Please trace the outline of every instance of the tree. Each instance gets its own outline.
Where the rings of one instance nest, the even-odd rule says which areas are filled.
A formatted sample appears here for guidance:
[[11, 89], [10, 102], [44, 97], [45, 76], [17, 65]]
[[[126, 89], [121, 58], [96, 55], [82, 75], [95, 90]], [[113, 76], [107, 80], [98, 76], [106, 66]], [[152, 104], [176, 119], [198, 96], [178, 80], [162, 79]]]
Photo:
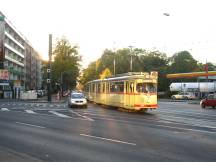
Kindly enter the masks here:
[[98, 79], [99, 74], [96, 68], [96, 62], [91, 62], [86, 69], [83, 70], [82, 73], [80, 80], [80, 83], [84, 85], [89, 81], [93, 80]]
[[41, 67], [42, 75], [42, 85], [41, 89], [47, 89], [47, 73], [48, 65], [48, 61], [42, 61], [42, 69]]
[[179, 52], [173, 55], [170, 59], [171, 67], [170, 65], [169, 72], [172, 73], [179, 73], [192, 72], [197, 70], [198, 68], [198, 66], [197, 62], [188, 51], [182, 51], [180, 52]]
[[76, 81], [79, 74], [80, 65], [81, 57], [78, 53], [78, 47], [76, 46], [72, 46], [67, 39], [63, 38], [58, 41], [53, 53], [54, 57], [54, 61], [52, 64], [52, 73], [53, 87], [56, 87], [56, 83], [61, 83], [62, 80], [63, 86], [63, 90], [75, 88], [76, 86]]
[[112, 50], [106, 49], [98, 60], [92, 63], [83, 71], [83, 75], [81, 79], [82, 84], [85, 84], [87, 82], [95, 79], [104, 78], [104, 74], [106, 76], [108, 75], [103, 73], [108, 73], [108, 69], [109, 71], [109, 75], [111, 75], [114, 71], [114, 59], [115, 61], [115, 70], [116, 74], [120, 74], [130, 72], [130, 67], [131, 57], [133, 61], [133, 71], [138, 72], [144, 71], [148, 72], [153, 71], [158, 71], [159, 73], [159, 90], [164, 90], [167, 86], [168, 88], [167, 82], [166, 75], [168, 67], [168, 59], [166, 55], [158, 51], [150, 52], [145, 51], [147, 50], [136, 48], [132, 50], [128, 48], [124, 48], [118, 50], [114, 52]]

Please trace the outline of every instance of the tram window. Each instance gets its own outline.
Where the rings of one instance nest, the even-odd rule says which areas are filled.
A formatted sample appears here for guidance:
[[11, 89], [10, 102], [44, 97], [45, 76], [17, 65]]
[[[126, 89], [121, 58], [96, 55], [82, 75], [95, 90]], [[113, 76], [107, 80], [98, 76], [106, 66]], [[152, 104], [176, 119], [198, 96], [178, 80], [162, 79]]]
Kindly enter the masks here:
[[112, 81], [110, 84], [110, 92], [115, 92], [115, 85]]
[[87, 87], [88, 87], [87, 91], [90, 92], [90, 84], [88, 84]]
[[97, 86], [96, 92], [99, 93], [100, 93], [101, 87], [100, 83], [98, 83]]
[[148, 90], [151, 94], [152, 93], [157, 91], [156, 84], [150, 83], [148, 83], [146, 87], [147, 87], [147, 92]]
[[150, 83], [138, 83], [136, 86], [136, 91], [140, 93], [148, 93], [148, 92], [152, 93], [157, 91], [156, 86], [156, 84]]
[[95, 92], [95, 84], [92, 84], [92, 91], [90, 92]]
[[109, 92], [109, 83], [107, 81], [106, 86], [106, 92]]
[[118, 92], [124, 92], [124, 82], [118, 82]]
[[110, 84], [110, 92], [124, 92], [124, 82], [114, 82]]
[[130, 92], [134, 92], [134, 83], [132, 81], [130, 84]]
[[106, 89], [105, 84], [106, 83], [101, 84], [103, 85], [102, 88], [102, 93], [105, 93], [105, 87]]

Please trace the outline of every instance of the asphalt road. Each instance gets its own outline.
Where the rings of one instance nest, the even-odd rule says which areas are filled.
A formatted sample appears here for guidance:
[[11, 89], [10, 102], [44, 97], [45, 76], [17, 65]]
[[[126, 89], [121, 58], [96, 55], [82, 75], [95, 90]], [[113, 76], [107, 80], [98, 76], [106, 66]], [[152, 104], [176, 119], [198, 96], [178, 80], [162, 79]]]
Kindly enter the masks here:
[[68, 109], [64, 103], [36, 103], [14, 102], [0, 102], [0, 161], [5, 161], [10, 162], [14, 161], [19, 162], [40, 162], [44, 161], [51, 162], [76, 162], [81, 161], [102, 162], [126, 162], [161, 161], [159, 162], [176, 161], [201, 162], [216, 161], [215, 151], [216, 147], [216, 110], [210, 109], [201, 109], [199, 105], [192, 104], [188, 104], [184, 102], [159, 102], [159, 109], [145, 113], [129, 113], [107, 108], [97, 105], [89, 104], [88, 109]]

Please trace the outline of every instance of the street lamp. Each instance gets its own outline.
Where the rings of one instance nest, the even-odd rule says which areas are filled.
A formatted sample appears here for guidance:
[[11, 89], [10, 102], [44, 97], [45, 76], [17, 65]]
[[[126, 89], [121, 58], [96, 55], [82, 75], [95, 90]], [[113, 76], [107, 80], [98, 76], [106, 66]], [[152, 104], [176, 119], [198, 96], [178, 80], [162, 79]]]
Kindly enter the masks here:
[[49, 62], [47, 72], [47, 86], [48, 92], [47, 99], [50, 103], [52, 99], [51, 94], [51, 66], [52, 52], [52, 34], [49, 34]]

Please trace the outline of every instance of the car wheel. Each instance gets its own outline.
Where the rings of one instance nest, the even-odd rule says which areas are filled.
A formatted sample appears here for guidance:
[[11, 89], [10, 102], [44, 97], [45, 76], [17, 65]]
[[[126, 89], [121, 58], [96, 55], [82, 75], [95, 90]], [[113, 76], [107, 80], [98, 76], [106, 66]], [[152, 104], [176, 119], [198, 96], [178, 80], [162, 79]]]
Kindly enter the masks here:
[[212, 108], [215, 108], [215, 106], [212, 106]]
[[200, 105], [202, 106], [200, 107], [205, 108], [205, 105], [203, 104]]
[[183, 97], [184, 100], [188, 100], [188, 97], [184, 96], [186, 97]]
[[174, 100], [177, 98], [174, 96], [170, 97]]

